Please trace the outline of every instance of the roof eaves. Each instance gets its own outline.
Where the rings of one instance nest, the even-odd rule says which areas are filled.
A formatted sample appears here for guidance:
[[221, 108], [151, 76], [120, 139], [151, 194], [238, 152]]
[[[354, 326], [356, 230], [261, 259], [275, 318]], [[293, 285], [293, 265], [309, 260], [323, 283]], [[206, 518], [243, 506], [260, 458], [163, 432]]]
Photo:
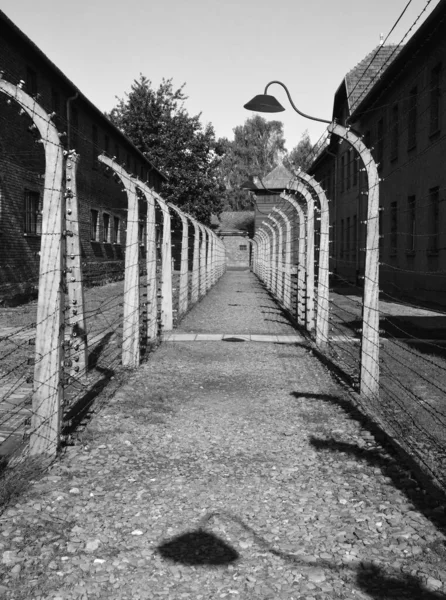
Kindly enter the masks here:
[[121, 136], [138, 154], [144, 161], [150, 165], [151, 169], [155, 171], [167, 182], [169, 177], [152, 164], [147, 158], [120, 129], [109, 120], [100, 109], [95, 106], [80, 90], [46, 55], [26, 34], [22, 32], [16, 24], [0, 9], [0, 20], [4, 20], [7, 24], [21, 40], [31, 48], [48, 66], [52, 70], [56, 72], [58, 76], [64, 81], [67, 86], [71, 87], [74, 92], [73, 95], [78, 94], [81, 99], [95, 112], [103, 119], [107, 121], [108, 126]]
[[[446, 0], [441, 0], [438, 4], [426, 19], [407, 42], [405, 45], [401, 45], [397, 55], [374, 86], [372, 86], [357, 105], [352, 115], [357, 119], [362, 113], [380, 88], [394, 73], [398, 71], [400, 65], [407, 62], [409, 55], [413, 53], [420, 41], [428, 38], [427, 33], [435, 24], [439, 25], [446, 17]], [[444, 13], [442, 17], [439, 16]]]

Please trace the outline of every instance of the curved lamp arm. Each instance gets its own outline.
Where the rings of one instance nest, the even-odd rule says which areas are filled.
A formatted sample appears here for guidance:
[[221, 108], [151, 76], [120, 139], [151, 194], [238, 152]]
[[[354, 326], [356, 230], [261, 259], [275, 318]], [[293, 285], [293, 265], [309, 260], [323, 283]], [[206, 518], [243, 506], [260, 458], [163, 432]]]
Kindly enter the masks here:
[[282, 86], [286, 93], [288, 97], [290, 103], [293, 108], [297, 113], [305, 118], [316, 121], [330, 124], [332, 121], [327, 120], [310, 116], [300, 111], [295, 105], [292, 99], [288, 89], [282, 82], [277, 80], [273, 80], [266, 85], [264, 92], [265, 96], [270, 85], [274, 84], [278, 84]]

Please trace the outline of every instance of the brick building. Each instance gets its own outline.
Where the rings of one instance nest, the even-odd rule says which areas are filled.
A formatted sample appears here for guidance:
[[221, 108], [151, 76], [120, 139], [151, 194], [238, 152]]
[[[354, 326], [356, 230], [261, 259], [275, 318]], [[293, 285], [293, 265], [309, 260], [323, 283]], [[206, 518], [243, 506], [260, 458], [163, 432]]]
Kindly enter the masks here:
[[[127, 197], [109, 171], [105, 170], [96, 158], [103, 152], [113, 157], [130, 172], [159, 192], [165, 178], [102, 113], [80, 91], [8, 17], [0, 11], [0, 66], [4, 79], [16, 85], [22, 80], [24, 90], [35, 98], [48, 113], [55, 113], [53, 120], [60, 133], [66, 133], [60, 138], [66, 148], [76, 150], [80, 156], [78, 175], [78, 195], [80, 203], [80, 217], [81, 249], [86, 283], [90, 285], [118, 279], [123, 277]], [[0, 302], [35, 295], [38, 278], [40, 240], [42, 189], [45, 161], [43, 147], [38, 144], [31, 129], [32, 121], [27, 115], [19, 114], [19, 106], [0, 93]]]
[[[380, 286], [388, 296], [409, 298], [446, 305], [446, 171], [444, 167], [446, 148], [446, 2], [442, 0], [404, 47], [379, 46], [346, 75], [335, 95], [333, 117], [340, 123], [350, 125], [355, 132], [362, 136], [379, 166], [380, 182]], [[359, 282], [364, 270], [365, 225], [367, 205], [366, 180], [354, 152], [349, 145], [332, 136], [330, 143], [309, 170], [323, 185], [331, 201], [331, 222], [333, 235], [332, 270], [343, 280]]]
[[250, 211], [242, 211], [236, 212], [226, 211], [221, 214], [219, 219], [213, 218], [212, 223], [213, 228], [217, 234], [222, 240], [225, 246], [226, 252], [226, 266], [230, 269], [240, 269], [249, 268], [251, 251], [249, 240], [253, 237], [254, 219], [254, 213]]

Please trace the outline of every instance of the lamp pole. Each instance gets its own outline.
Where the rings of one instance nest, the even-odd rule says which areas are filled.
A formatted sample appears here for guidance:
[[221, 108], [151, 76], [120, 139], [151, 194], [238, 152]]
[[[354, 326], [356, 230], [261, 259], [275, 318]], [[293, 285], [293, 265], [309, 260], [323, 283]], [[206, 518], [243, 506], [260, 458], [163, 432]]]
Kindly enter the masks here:
[[308, 119], [328, 124], [328, 132], [337, 136], [345, 141], [358, 152], [363, 162], [368, 179], [368, 195], [365, 269], [364, 278], [362, 339], [361, 341], [360, 390], [361, 395], [369, 399], [377, 398], [379, 391], [379, 178], [376, 164], [370, 150], [365, 145], [359, 136], [346, 127], [335, 122], [310, 116], [300, 111], [295, 105], [285, 84], [277, 80], [273, 80], [267, 84], [263, 95], [257, 95], [243, 107], [252, 111], [272, 113], [281, 112], [285, 110], [275, 97], [267, 94], [269, 87], [273, 84], [279, 84], [285, 91], [292, 107], [298, 114]]

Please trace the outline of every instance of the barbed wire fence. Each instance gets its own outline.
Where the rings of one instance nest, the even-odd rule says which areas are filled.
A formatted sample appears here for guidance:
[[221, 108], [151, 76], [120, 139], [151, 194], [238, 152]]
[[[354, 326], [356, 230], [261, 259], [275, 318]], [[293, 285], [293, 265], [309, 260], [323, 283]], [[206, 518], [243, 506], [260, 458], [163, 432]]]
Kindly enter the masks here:
[[[291, 249], [263, 225], [255, 237], [253, 268], [279, 302], [306, 331], [316, 352], [331, 364], [353, 390], [363, 413], [379, 425], [427, 478], [444, 491], [446, 487], [446, 314], [444, 307], [446, 274], [444, 260], [446, 199], [444, 182], [431, 187], [426, 174], [429, 151], [444, 157], [446, 134], [439, 130], [432, 138], [431, 101], [436, 91], [431, 76], [432, 62], [416, 65], [412, 57], [404, 67], [411, 70], [411, 78], [399, 95], [390, 102], [383, 97], [392, 82], [385, 86], [371, 108], [363, 111], [362, 118], [372, 117], [381, 122], [362, 138], [371, 156], [349, 151], [344, 165], [335, 163], [335, 172], [320, 183], [329, 201], [330, 239], [330, 258], [328, 336], [317, 339], [317, 329], [321, 321], [318, 308], [326, 287], [321, 277], [321, 208], [313, 189], [308, 189], [314, 200], [314, 207], [293, 178], [275, 208], [286, 214], [291, 227]], [[411, 179], [426, 186], [421, 194], [419, 184], [407, 198], [390, 194], [388, 190], [399, 188], [400, 178], [412, 168]], [[288, 279], [292, 294], [291, 310], [284, 299], [283, 289], [274, 285], [274, 270], [292, 273]], [[374, 191], [382, 192], [374, 214], [365, 214]], [[372, 282], [379, 293], [379, 303], [372, 303], [364, 290]], [[334, 144], [337, 138], [345, 153], [345, 138], [338, 137], [335, 124], [328, 128]], [[379, 257], [372, 270], [366, 268], [367, 256], [371, 252]], [[367, 173], [373, 163], [377, 164], [378, 176], [374, 182]], [[427, 146], [416, 145], [415, 137], [431, 140]], [[367, 328], [371, 339], [364, 352], [364, 336]], [[403, 153], [402, 140], [407, 140], [408, 153]], [[314, 274], [308, 257], [314, 254]], [[375, 235], [366, 237], [372, 225]], [[390, 110], [391, 123], [384, 123]], [[431, 39], [433, 32], [423, 41], [422, 46]], [[354, 197], [357, 211], [350, 206]], [[443, 25], [439, 19], [434, 32]], [[391, 112], [398, 101], [398, 111]], [[410, 153], [410, 143], [417, 150]], [[314, 305], [314, 321], [310, 314]]]
[[[15, 466], [31, 456], [51, 461], [62, 443], [68, 443], [77, 426], [86, 416], [99, 392], [128, 368], [135, 368], [196, 302], [200, 300], [222, 275], [225, 268], [224, 246], [215, 233], [173, 205], [168, 205], [150, 183], [139, 178], [127, 161], [103, 151], [96, 139], [71, 122], [70, 143], [74, 148], [81, 147], [84, 152], [79, 154], [61, 141], [64, 135], [56, 125], [67, 125], [24, 90], [23, 81], [16, 84], [0, 78], [0, 93], [11, 113], [0, 116], [4, 121], [20, 110], [33, 138], [24, 141], [17, 156], [6, 155], [5, 162], [17, 170], [17, 177], [32, 181], [41, 193], [25, 199], [25, 216], [22, 207], [17, 207], [8, 226], [18, 235], [25, 231], [33, 251], [29, 268], [29, 281], [16, 281], [11, 263], [11, 286], [26, 292], [38, 288], [38, 299], [16, 307], [2, 309], [0, 316], [0, 453], [3, 465]], [[78, 188], [83, 166], [93, 167], [104, 180], [104, 196], [91, 203], [80, 201]], [[116, 181], [116, 193], [109, 197], [111, 179]], [[90, 243], [88, 253], [85, 245], [86, 236]], [[24, 165], [15, 166], [14, 158]]]

